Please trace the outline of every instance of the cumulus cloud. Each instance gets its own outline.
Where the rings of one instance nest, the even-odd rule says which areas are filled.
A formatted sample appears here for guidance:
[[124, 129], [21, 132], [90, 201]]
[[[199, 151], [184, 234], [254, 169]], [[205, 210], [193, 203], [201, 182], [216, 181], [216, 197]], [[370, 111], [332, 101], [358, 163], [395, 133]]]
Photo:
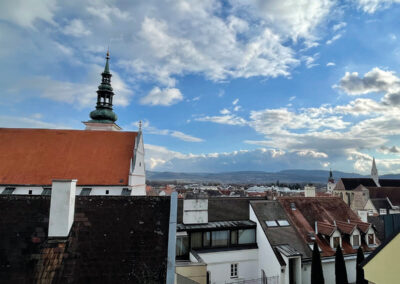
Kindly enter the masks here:
[[167, 88], [161, 89], [158, 87], [154, 87], [147, 95], [139, 101], [143, 104], [151, 105], [156, 106], [154, 105], [169, 106], [178, 103], [178, 102], [183, 100], [183, 96], [178, 88]]
[[365, 74], [363, 78], [359, 76], [358, 72], [346, 72], [345, 76], [341, 79], [339, 85], [337, 86], [348, 94], [353, 95], [358, 95], [367, 94], [373, 92], [390, 92], [399, 90], [400, 79], [397, 77], [393, 71], [385, 71], [377, 67], [375, 67], [370, 71]]
[[384, 145], [382, 146], [378, 149], [378, 152], [380, 152], [384, 154], [393, 154], [393, 153], [395, 154], [400, 153], [400, 148], [398, 146], [394, 146], [390, 147]]
[[262, 171], [276, 171], [289, 168], [299, 168], [304, 169], [305, 165], [309, 169], [313, 169], [320, 168], [321, 164], [321, 157], [310, 155], [306, 155], [299, 159], [296, 152], [291, 153], [276, 149], [269, 149], [263, 148], [252, 150], [239, 150], [230, 152], [197, 154], [185, 154], [175, 151], [171, 151], [164, 147], [149, 145], [145, 145], [146, 153], [146, 164], [150, 169], [159, 171], [204, 172], [219, 172], [234, 171], [253, 170], [256, 168]]
[[333, 62], [328, 62], [326, 65], [328, 67], [337, 65]]

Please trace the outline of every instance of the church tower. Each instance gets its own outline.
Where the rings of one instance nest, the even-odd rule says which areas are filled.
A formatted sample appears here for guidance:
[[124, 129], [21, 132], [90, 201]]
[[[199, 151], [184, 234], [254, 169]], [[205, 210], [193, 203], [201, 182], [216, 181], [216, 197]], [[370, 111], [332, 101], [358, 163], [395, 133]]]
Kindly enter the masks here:
[[377, 187], [381, 187], [379, 181], [378, 171], [376, 166], [375, 159], [374, 157], [373, 159], [371, 173], [371, 177], [374, 181]]
[[118, 131], [122, 129], [114, 122], [117, 120], [117, 115], [113, 111], [113, 98], [114, 94], [113, 89], [111, 85], [111, 79], [112, 75], [109, 69], [109, 51], [107, 51], [105, 68], [102, 74], [101, 72], [102, 78], [101, 83], [98, 88], [97, 93], [97, 100], [96, 109], [90, 113], [91, 120], [83, 123], [86, 125], [86, 130], [95, 130], [114, 131]]
[[335, 181], [333, 177], [332, 170], [330, 170], [330, 173], [327, 185], [327, 192], [328, 192], [332, 193], [334, 188], [336, 184], [335, 185]]

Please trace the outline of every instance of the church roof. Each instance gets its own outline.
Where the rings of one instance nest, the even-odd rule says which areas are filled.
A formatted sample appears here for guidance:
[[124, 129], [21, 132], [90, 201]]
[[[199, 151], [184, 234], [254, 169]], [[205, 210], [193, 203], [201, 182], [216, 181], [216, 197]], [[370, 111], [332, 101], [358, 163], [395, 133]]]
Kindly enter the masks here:
[[[370, 187], [376, 187], [376, 185], [373, 179], [371, 178], [341, 178], [336, 188], [337, 189], [352, 190], [356, 189], [359, 185], [362, 185], [369, 188]], [[380, 186], [383, 187], [400, 187], [400, 179], [379, 179]]]
[[53, 179], [78, 179], [77, 185], [127, 185], [130, 166], [130, 161], [133, 156], [137, 132], [98, 131], [34, 129], [22, 129], [0, 128], [0, 184], [11, 185], [50, 185]]

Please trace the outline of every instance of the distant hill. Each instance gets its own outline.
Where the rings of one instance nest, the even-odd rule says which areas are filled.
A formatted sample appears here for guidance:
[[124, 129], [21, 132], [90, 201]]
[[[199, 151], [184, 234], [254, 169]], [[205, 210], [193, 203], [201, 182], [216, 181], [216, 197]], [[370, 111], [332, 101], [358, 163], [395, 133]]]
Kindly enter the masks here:
[[[247, 184], [251, 183], [255, 184], [270, 183], [274, 183], [278, 181], [281, 183], [326, 183], [329, 176], [329, 171], [319, 170], [284, 170], [277, 172], [247, 171], [212, 173], [187, 173], [163, 172], [147, 171], [147, 181], [173, 181], [194, 183], [203, 182], [236, 183], [239, 184]], [[369, 175], [362, 175], [354, 173], [349, 173], [337, 171], [333, 171], [333, 175], [335, 179], [354, 177], [354, 178], [365, 177], [369, 177]], [[381, 178], [400, 179], [400, 174], [391, 174], [389, 175], [382, 175]]]

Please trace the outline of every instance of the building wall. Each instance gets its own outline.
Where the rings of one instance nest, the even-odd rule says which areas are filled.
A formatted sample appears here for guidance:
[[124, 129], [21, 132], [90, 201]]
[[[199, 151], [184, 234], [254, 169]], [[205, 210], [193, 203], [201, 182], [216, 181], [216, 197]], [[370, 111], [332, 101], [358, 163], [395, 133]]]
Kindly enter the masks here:
[[366, 279], [377, 284], [392, 284], [399, 283], [400, 274], [398, 258], [399, 251], [400, 245], [400, 234], [396, 234], [398, 235], [389, 243], [364, 266], [365, 279]]
[[179, 264], [179, 261], [176, 265], [175, 273], [176, 271], [176, 273], [194, 281], [200, 284], [207, 284], [207, 265], [204, 263], [200, 263], [192, 264], [194, 263]]
[[136, 141], [134, 152], [134, 159], [131, 163], [131, 167], [129, 177], [129, 184], [132, 188], [132, 195], [146, 195], [146, 183], [145, 166], [144, 157], [145, 153], [144, 151], [143, 136], [141, 132], [139, 132]]
[[[90, 188], [92, 189], [90, 193], [90, 195], [104, 196], [108, 195], [113, 196], [120, 196], [122, 192], [123, 188], [131, 188], [128, 186], [77, 186], [76, 189], [76, 195], [80, 195], [81, 192], [83, 188]], [[44, 188], [51, 188], [51, 186], [16, 186], [15, 189], [12, 194], [19, 195], [28, 195], [30, 190], [32, 190], [32, 195], [41, 195], [43, 191]], [[4, 186], [0, 186], [0, 195], [6, 187]], [[108, 190], [108, 194], [105, 192]]]
[[[322, 262], [323, 272], [324, 276], [325, 284], [335, 284], [335, 261], [334, 257], [329, 259], [323, 259]], [[345, 257], [346, 271], [347, 269], [347, 275], [349, 283], [356, 283], [356, 256]], [[311, 262], [303, 263], [302, 274], [302, 283], [307, 284], [311, 283]]]
[[[248, 280], [253, 279], [260, 278], [260, 274], [258, 272], [258, 249], [242, 249], [240, 250], [220, 251], [216, 252], [198, 253], [198, 254], [207, 265], [207, 270], [210, 274], [210, 284], [228, 283], [233, 282], [240, 280]], [[234, 262], [238, 264], [238, 278], [230, 278], [231, 266]]]
[[281, 276], [281, 266], [277, 259], [273, 250], [259, 222], [250, 204], [249, 214], [250, 216], [249, 220], [256, 222], [257, 226], [256, 233], [256, 237], [258, 248], [258, 268], [257, 277], [261, 277], [261, 270], [265, 270], [264, 271], [267, 277]]

